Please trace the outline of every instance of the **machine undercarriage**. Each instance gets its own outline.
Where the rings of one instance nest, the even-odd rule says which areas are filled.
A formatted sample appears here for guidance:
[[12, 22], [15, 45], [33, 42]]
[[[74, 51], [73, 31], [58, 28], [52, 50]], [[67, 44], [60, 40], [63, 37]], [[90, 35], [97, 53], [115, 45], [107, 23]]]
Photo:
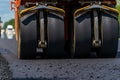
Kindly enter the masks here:
[[[90, 52], [96, 52], [97, 56], [101, 58], [117, 57], [116, 56], [117, 52], [118, 42], [119, 28], [118, 17], [117, 17], [119, 12], [114, 8], [117, 1], [113, 0], [20, 0], [15, 0], [15, 2], [11, 2], [11, 9], [15, 9], [16, 19], [16, 30], [17, 34], [16, 35], [16, 39], [18, 42], [18, 57], [21, 59], [26, 59], [33, 58], [35, 57], [37, 53], [37, 49], [41, 49], [41, 57], [46, 58], [71, 58], [90, 57], [88, 56], [92, 53]], [[15, 7], [12, 7], [12, 4], [15, 4]]]

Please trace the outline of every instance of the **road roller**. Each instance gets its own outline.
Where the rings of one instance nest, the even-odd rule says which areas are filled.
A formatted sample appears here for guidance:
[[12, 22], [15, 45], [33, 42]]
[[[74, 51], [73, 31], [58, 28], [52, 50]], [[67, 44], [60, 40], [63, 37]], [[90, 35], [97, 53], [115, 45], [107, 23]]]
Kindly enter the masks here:
[[10, 2], [11, 6], [11, 10], [14, 9], [15, 13], [15, 22], [16, 40], [18, 43], [18, 58], [21, 59], [30, 59], [34, 58], [39, 54], [41, 58], [87, 58], [93, 53], [95, 53], [98, 58], [115, 58], [117, 54], [118, 43], [119, 31], [119, 27], [118, 16], [119, 12], [116, 8], [115, 10], [116, 0], [13, 0]]

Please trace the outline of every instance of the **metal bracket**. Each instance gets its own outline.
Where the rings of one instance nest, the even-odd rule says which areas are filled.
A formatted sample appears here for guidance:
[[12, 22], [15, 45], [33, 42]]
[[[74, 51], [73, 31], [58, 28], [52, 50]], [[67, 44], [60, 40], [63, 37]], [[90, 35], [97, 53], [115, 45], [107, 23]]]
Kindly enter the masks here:
[[93, 5], [89, 5], [78, 9], [74, 12], [74, 15], [75, 17], [82, 13], [89, 11], [93, 9], [98, 9], [110, 11], [114, 12], [118, 14], [119, 14], [119, 10], [118, 10], [114, 8], [109, 7], [104, 5], [96, 4], [91, 4]]
[[20, 13], [21, 17], [22, 16], [26, 15], [27, 12], [28, 14], [32, 12], [35, 12], [36, 10], [43, 11], [41, 10], [46, 10], [48, 12], [52, 12], [60, 15], [65, 16], [65, 11], [63, 9], [52, 6], [42, 5], [37, 5], [39, 6], [35, 6], [22, 10]]
[[93, 46], [96, 48], [101, 47], [101, 40], [93, 40]]
[[39, 47], [42, 48], [46, 48], [47, 46], [47, 42], [45, 41], [39, 41]]
[[[46, 48], [47, 46], [47, 42], [45, 40], [45, 24], [44, 19], [45, 18], [41, 19], [40, 20], [40, 38], [39, 47], [42, 48]], [[41, 12], [40, 13], [40, 17], [42, 17], [43, 16], [44, 17], [44, 13], [43, 11]]]
[[94, 35], [93, 46], [96, 47], [100, 47], [101, 45], [101, 40], [99, 38], [99, 25], [98, 14], [96, 10], [93, 10], [94, 22]]

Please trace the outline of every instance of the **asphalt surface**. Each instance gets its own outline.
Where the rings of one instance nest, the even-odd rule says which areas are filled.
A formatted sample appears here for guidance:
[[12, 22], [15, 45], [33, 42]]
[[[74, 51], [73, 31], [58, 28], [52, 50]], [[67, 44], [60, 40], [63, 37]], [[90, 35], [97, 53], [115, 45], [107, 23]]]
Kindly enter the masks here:
[[[7, 73], [7, 76], [10, 76], [10, 78], [8, 77], [10, 80], [12, 76], [12, 80], [120, 80], [120, 53], [118, 52], [118, 54], [117, 58], [111, 59], [98, 59], [94, 58], [86, 59], [46, 59], [48, 60], [43, 59], [25, 60], [19, 60], [17, 57], [17, 43], [14, 38], [9, 40], [7, 39], [1, 39], [0, 42], [0, 55], [4, 58], [1, 60], [4, 60], [6, 70], [3, 71]], [[1, 80], [7, 80], [5, 77], [4, 79], [0, 79]], [[119, 46], [120, 45], [120, 40], [119, 42]], [[120, 46], [119, 47], [118, 51], [119, 51], [120, 47]], [[7, 60], [7, 64], [6, 62]]]
[[12, 79], [12, 73], [9, 69], [8, 63], [1, 55], [0, 57], [0, 80], [8, 80]]

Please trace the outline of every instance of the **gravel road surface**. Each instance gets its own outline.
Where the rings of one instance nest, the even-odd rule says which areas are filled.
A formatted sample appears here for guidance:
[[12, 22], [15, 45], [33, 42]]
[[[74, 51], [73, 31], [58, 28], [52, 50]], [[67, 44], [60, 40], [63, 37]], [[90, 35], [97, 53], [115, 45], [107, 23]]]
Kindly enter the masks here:
[[[0, 74], [4, 72], [5, 72], [5, 76], [8, 77], [2, 80], [10, 80], [12, 76], [12, 80], [120, 80], [120, 63], [119, 52], [117, 58], [113, 59], [95, 59], [97, 58], [83, 59], [47, 59], [48, 60], [43, 59], [25, 60], [21, 60], [17, 59], [17, 44], [15, 40], [15, 39], [8, 40], [6, 39], [1, 39], [0, 42], [0, 51], [1, 53], [2, 59], [1, 57], [0, 58]], [[1, 60], [4, 60], [4, 63], [1, 63]], [[5, 58], [6, 60], [3, 59], [2, 58]], [[120, 51], [119, 49], [118, 51]], [[1, 71], [2, 70], [4, 71]], [[3, 79], [0, 79], [1, 80]]]
[[10, 72], [9, 68], [8, 63], [1, 55], [0, 58], [0, 80], [8, 80], [12, 79], [12, 72]]

